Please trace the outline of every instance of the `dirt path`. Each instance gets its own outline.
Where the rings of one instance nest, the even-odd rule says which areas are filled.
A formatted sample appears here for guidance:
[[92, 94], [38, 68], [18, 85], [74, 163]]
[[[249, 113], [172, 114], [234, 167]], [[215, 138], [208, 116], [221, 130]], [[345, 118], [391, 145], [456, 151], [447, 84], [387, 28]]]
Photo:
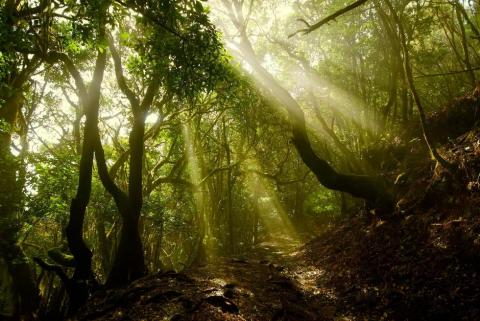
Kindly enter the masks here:
[[223, 258], [202, 267], [196, 267], [182, 273], [165, 273], [152, 275], [137, 281], [127, 289], [97, 294], [83, 315], [78, 319], [85, 320], [333, 320], [336, 311], [334, 297], [330, 291], [321, 286], [324, 272], [304, 262], [296, 244], [281, 247], [272, 243], [263, 243], [246, 257], [232, 258]]

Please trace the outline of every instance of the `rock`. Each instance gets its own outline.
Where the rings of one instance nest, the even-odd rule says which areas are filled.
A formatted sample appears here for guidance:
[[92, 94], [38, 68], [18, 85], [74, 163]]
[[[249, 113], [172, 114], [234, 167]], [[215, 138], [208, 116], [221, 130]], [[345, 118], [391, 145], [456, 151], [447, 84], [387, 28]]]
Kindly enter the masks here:
[[214, 306], [219, 308], [224, 312], [232, 313], [237, 314], [239, 313], [239, 310], [237, 306], [230, 300], [229, 299], [222, 296], [210, 296], [205, 299], [206, 302]]

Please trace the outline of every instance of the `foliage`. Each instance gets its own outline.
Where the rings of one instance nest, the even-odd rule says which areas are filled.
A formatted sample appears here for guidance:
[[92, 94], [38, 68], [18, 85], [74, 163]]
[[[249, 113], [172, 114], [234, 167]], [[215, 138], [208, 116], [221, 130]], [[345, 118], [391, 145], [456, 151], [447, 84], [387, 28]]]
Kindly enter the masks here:
[[[95, 85], [99, 87], [98, 123], [93, 126], [105, 154], [105, 164], [112, 181], [130, 202], [135, 170], [132, 151], [135, 134], [146, 132], [139, 146], [144, 153], [139, 166], [141, 202], [139, 231], [148, 270], [180, 270], [227, 256], [242, 256], [269, 242], [282, 245], [303, 241], [337, 220], [347, 217], [352, 208], [360, 213], [378, 213], [374, 210], [358, 211], [359, 200], [321, 186], [292, 139], [296, 128], [286, 101], [299, 106], [295, 112], [305, 118], [306, 136], [314, 152], [341, 173], [386, 177], [391, 188], [398, 191], [402, 173], [409, 171], [406, 152], [430, 162], [422, 143], [414, 100], [406, 78], [396, 13], [404, 30], [415, 84], [430, 115], [428, 125], [439, 143], [455, 137], [439, 138], [456, 130], [442, 130], [443, 124], [459, 130], [477, 120], [469, 108], [476, 105], [478, 95], [465, 98], [452, 106], [465, 106], [466, 112], [443, 112], [440, 108], [454, 97], [467, 94], [476, 84], [480, 62], [476, 6], [463, 1], [429, 2], [402, 0], [392, 1], [393, 10], [382, 1], [372, 1], [305, 36], [287, 37], [302, 27], [348, 5], [351, 1], [223, 1], [171, 0], [66, 0], [62, 1], [21, 1], [0, 3], [0, 174], [11, 179], [8, 201], [0, 200], [15, 209], [0, 218], [6, 222], [9, 246], [20, 244], [29, 257], [38, 256], [53, 264], [48, 250], [55, 249], [70, 257], [64, 230], [70, 218], [72, 199], [76, 196], [82, 152], [90, 137], [86, 127], [86, 115], [93, 107]], [[89, 249], [93, 249], [93, 269], [99, 282], [105, 281], [118, 253], [125, 216], [99, 172], [97, 163], [93, 169], [92, 191], [81, 232]], [[63, 298], [58, 282], [41, 273], [42, 295]], [[95, 72], [104, 53], [107, 60], [101, 85]], [[63, 307], [50, 300], [45, 305], [63, 315]], [[94, 141], [94, 159], [99, 160], [98, 141]], [[143, 105], [151, 93], [151, 104]], [[135, 102], [144, 109], [139, 114]]]

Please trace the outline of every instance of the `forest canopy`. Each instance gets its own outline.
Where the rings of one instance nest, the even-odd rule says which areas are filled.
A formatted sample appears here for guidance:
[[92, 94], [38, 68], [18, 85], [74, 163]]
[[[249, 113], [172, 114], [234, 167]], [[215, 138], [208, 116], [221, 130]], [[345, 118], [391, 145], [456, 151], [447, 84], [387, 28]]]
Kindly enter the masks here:
[[399, 209], [405, 190], [402, 182], [409, 165], [402, 162], [406, 154], [415, 153], [457, 178], [459, 166], [438, 146], [468, 131], [478, 118], [472, 111], [452, 126], [442, 120], [442, 109], [456, 97], [479, 91], [477, 78], [480, 67], [480, 30], [477, 1], [457, 0], [433, 1], [407, 0], [262, 0], [0, 0], [0, 314], [27, 320], [38, 317], [60, 318], [77, 313], [98, 289], [124, 287], [152, 272], [182, 270], [229, 256], [240, 256], [266, 241], [284, 248], [308, 241], [336, 219], [353, 217], [360, 207], [364, 216], [386, 219]]

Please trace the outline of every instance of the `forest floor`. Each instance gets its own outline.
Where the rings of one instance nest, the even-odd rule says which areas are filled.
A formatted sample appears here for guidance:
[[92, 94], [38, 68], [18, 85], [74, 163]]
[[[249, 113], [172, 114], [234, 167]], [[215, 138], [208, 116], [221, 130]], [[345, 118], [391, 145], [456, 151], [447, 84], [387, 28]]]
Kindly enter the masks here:
[[213, 263], [189, 269], [181, 273], [168, 272], [152, 275], [137, 281], [126, 289], [101, 294], [90, 303], [89, 308], [81, 316], [80, 320], [332, 320], [337, 311], [335, 296], [332, 290], [323, 285], [325, 271], [305, 260], [306, 249], [292, 242], [291, 246], [279, 245], [273, 242], [264, 242], [247, 255], [239, 258], [220, 258]]
[[412, 217], [392, 222], [385, 221], [367, 222], [361, 219], [351, 219], [336, 223], [319, 237], [302, 246], [278, 247], [273, 243], [263, 243], [247, 256], [239, 258], [225, 258], [204, 266], [195, 267], [180, 273], [170, 272], [151, 275], [137, 281], [125, 289], [97, 294], [79, 319], [86, 320], [334, 320], [480, 320], [480, 289], [478, 245], [472, 247], [458, 231], [464, 228], [480, 230], [480, 221], [475, 218], [475, 224], [466, 223], [468, 219], [450, 217], [437, 223], [427, 220], [416, 221]]
[[[395, 212], [387, 217], [377, 217], [374, 211], [360, 210], [350, 217], [345, 217], [323, 227], [322, 233], [308, 243], [301, 245], [291, 242], [290, 246], [280, 246], [274, 242], [262, 242], [246, 256], [231, 258], [220, 258], [215, 262], [202, 266], [193, 267], [180, 273], [168, 272], [150, 275], [131, 284], [128, 288], [95, 294], [78, 320], [348, 320], [480, 320], [480, 129], [474, 129], [464, 133], [455, 133], [456, 139], [445, 142], [440, 151], [449, 161], [456, 164], [458, 172], [454, 175], [435, 166], [417, 140], [407, 140], [381, 153], [391, 156], [389, 162], [383, 162], [385, 175], [395, 182], [398, 198]], [[451, 118], [445, 117], [442, 124], [458, 130], [458, 118], [450, 125]], [[461, 108], [466, 101], [457, 101]]]

